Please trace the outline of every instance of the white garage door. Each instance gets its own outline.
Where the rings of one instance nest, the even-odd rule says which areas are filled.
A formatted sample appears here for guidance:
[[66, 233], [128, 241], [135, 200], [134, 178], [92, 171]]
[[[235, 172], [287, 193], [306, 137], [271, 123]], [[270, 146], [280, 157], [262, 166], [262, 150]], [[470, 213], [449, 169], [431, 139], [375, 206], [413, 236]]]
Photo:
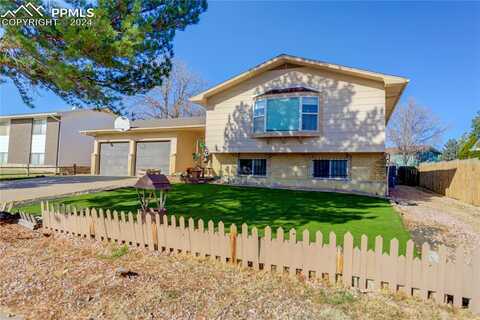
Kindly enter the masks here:
[[107, 176], [128, 176], [128, 166], [129, 142], [117, 142], [115, 143], [100, 143], [100, 175]]
[[152, 169], [160, 170], [162, 174], [166, 175], [170, 174], [170, 141], [150, 141], [148, 142], [137, 142], [136, 169], [136, 174], [140, 174], [143, 170]]

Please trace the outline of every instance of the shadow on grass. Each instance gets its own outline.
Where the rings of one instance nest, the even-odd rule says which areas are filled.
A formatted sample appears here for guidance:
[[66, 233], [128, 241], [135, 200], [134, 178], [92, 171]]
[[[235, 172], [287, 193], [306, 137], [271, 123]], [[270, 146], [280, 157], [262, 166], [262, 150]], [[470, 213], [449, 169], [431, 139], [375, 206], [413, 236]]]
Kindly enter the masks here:
[[[227, 229], [234, 222], [239, 229], [242, 223], [246, 223], [250, 230], [254, 225], [262, 236], [265, 227], [270, 226], [274, 234], [277, 228], [282, 227], [288, 239], [288, 231], [292, 228], [296, 229], [298, 239], [301, 239], [303, 230], [308, 229], [310, 233], [310, 238], [314, 240], [315, 232], [319, 230], [323, 233], [324, 239], [328, 239], [328, 233], [333, 230], [338, 236], [337, 242], [341, 244], [343, 240], [343, 234], [349, 230], [354, 236], [356, 244], [362, 234], [366, 234], [369, 238], [369, 246], [373, 247], [374, 237], [380, 233], [387, 241], [396, 236], [402, 246], [409, 237], [402, 224], [401, 220], [387, 201], [383, 199], [354, 195], [336, 193], [301, 191], [217, 185], [202, 185], [174, 184], [167, 198], [168, 215], [183, 216], [187, 219], [191, 217], [195, 220], [202, 219], [207, 223], [210, 219], [216, 224], [222, 220]], [[135, 213], [138, 208], [137, 192], [132, 188], [125, 188], [107, 192], [103, 192], [60, 199], [53, 203], [73, 206], [80, 208], [101, 208]], [[39, 205], [24, 207], [30, 211], [37, 207], [39, 212]], [[386, 242], [385, 250], [390, 246]]]

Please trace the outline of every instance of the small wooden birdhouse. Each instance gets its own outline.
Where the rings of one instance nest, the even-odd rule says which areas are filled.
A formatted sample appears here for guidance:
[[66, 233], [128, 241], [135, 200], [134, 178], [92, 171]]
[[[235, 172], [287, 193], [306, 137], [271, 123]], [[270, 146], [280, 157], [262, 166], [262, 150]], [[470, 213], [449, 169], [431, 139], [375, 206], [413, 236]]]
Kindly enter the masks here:
[[157, 202], [157, 206], [158, 212], [162, 214], [166, 213], [165, 205], [167, 193], [171, 188], [170, 182], [166, 176], [161, 174], [148, 173], [138, 179], [134, 186], [136, 188], [139, 199], [140, 205], [143, 212], [149, 212], [149, 205], [152, 201]]

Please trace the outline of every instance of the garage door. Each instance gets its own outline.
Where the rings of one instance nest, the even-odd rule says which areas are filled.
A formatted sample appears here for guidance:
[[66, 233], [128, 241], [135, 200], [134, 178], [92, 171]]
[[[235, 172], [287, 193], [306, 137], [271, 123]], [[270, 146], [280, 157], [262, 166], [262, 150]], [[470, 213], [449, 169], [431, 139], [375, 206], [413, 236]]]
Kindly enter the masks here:
[[100, 175], [107, 176], [128, 176], [128, 165], [129, 143], [125, 142], [118, 142], [114, 143], [100, 143]]
[[170, 174], [170, 141], [152, 141], [150, 142], [137, 142], [136, 170], [136, 174], [140, 174], [143, 170], [152, 169], [159, 169], [161, 173], [166, 175]]

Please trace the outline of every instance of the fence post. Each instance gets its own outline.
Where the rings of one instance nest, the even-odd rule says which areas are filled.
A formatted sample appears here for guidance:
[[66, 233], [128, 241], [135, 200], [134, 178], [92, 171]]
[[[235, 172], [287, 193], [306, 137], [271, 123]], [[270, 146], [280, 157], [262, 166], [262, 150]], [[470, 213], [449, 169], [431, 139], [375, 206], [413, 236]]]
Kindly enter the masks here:
[[480, 314], [480, 272], [478, 272], [480, 269], [480, 247], [478, 247], [473, 253], [472, 265], [473, 275], [473, 281], [472, 285], [473, 287], [473, 291], [472, 298], [470, 302], [470, 307], [473, 313], [476, 314]]
[[73, 175], [76, 175], [77, 167], [76, 163], [74, 163], [73, 166]]
[[342, 277], [343, 283], [345, 287], [351, 287], [352, 285], [352, 277], [353, 255], [353, 237], [351, 233], [347, 232], [344, 236], [343, 264]]
[[230, 249], [231, 254], [230, 259], [231, 263], [236, 264], [237, 260], [237, 229], [235, 224], [232, 224], [230, 228]]
[[362, 291], [367, 289], [367, 280], [368, 254], [368, 237], [364, 234], [363, 233], [361, 237], [360, 256], [360, 270], [359, 283], [359, 287]]

